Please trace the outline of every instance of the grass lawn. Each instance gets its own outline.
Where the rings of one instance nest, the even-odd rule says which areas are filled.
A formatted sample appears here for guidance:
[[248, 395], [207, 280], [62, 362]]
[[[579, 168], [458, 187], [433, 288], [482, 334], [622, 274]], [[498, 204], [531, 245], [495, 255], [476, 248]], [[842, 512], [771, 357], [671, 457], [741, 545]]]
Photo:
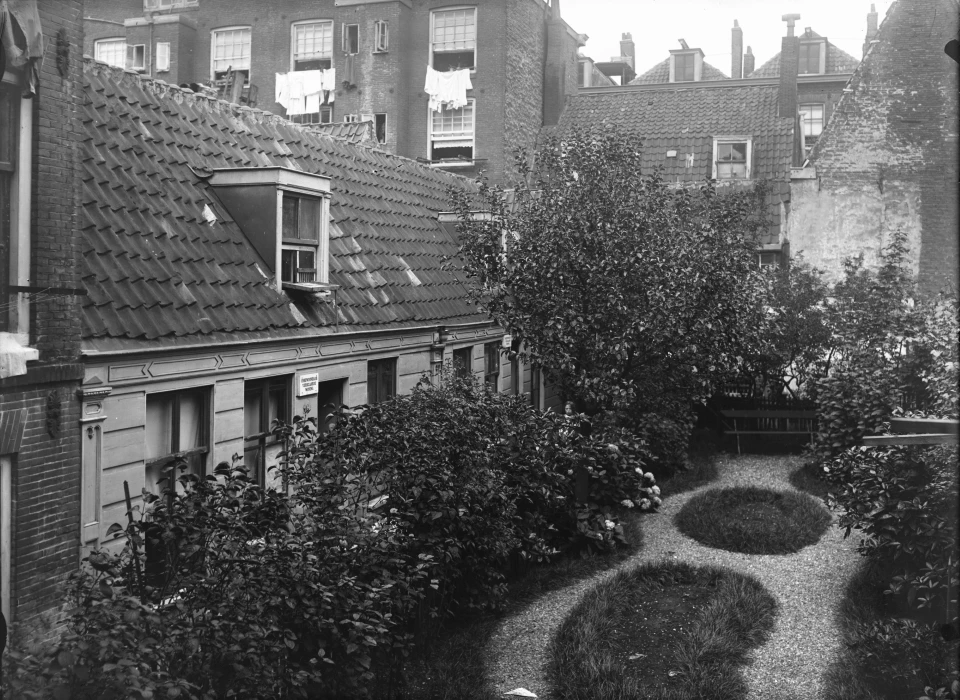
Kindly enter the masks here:
[[818, 467], [812, 463], [807, 463], [802, 466], [790, 474], [789, 479], [790, 484], [795, 488], [826, 501], [830, 485], [820, 477], [817, 471]]
[[764, 642], [773, 626], [777, 604], [756, 580], [738, 573], [712, 567], [696, 567], [680, 562], [647, 563], [618, 573], [590, 592], [563, 623], [551, 647], [551, 680], [558, 698], [565, 700], [741, 700], [748, 691], [740, 670], [750, 650]]
[[820, 501], [804, 494], [751, 487], [729, 487], [722, 489], [712, 489], [692, 497], [676, 516], [675, 523], [682, 533], [710, 547], [751, 554], [790, 554], [817, 542], [830, 525], [831, 515]]

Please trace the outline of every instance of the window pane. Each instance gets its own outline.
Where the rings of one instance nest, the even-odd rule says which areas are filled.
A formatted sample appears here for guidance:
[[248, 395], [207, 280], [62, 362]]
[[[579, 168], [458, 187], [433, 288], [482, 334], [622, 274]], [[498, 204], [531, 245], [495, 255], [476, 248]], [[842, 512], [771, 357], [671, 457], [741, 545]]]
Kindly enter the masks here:
[[286, 421], [288, 417], [287, 414], [287, 393], [285, 385], [274, 384], [269, 388], [268, 395], [268, 422], [264, 429], [268, 430], [272, 429], [273, 421]]
[[333, 22], [316, 22], [314, 23], [302, 24], [294, 26], [294, 60], [330, 58], [332, 55]]
[[97, 41], [95, 45], [95, 58], [112, 66], [123, 68], [126, 64], [126, 44], [124, 39], [111, 39], [105, 40]]
[[674, 56], [675, 62], [675, 81], [694, 81], [694, 54], [677, 54]]
[[285, 193], [282, 196], [282, 234], [283, 238], [298, 238], [299, 224], [298, 225], [299, 213], [299, 198]]
[[226, 72], [231, 66], [234, 71], [242, 70], [249, 71], [250, 67], [251, 30], [247, 28], [215, 31], [213, 35], [214, 50], [213, 57], [213, 68], [215, 73]]
[[476, 40], [475, 9], [470, 9], [439, 11], [434, 12], [434, 24], [433, 47], [434, 52], [451, 51], [476, 48]]
[[307, 250], [298, 250], [298, 267], [297, 271], [296, 282], [306, 283], [316, 281], [316, 271], [315, 252]]
[[188, 450], [204, 446], [206, 442], [204, 436], [205, 429], [204, 422], [204, 396], [199, 392], [182, 392], [180, 396], [180, 419], [179, 423], [180, 441], [177, 451]]
[[170, 67], [170, 42], [158, 42], [156, 45], [156, 70], [161, 71], [167, 71]]
[[804, 134], [808, 137], [813, 136], [817, 136], [822, 132], [823, 126], [823, 105], [811, 105], [800, 105], [800, 113], [803, 119]]
[[146, 453], [145, 457], [147, 461], [165, 456], [172, 453], [173, 395], [169, 394], [161, 394], [147, 397], [146, 406]]
[[300, 198], [298, 237], [304, 240], [310, 240], [315, 241], [319, 239], [319, 233], [322, 203], [316, 199]]
[[434, 136], [454, 137], [473, 136], [474, 126], [474, 103], [471, 102], [459, 109], [443, 108], [441, 111], [432, 111], [432, 128]]
[[735, 143], [733, 144], [718, 144], [718, 161], [723, 162], [746, 162], [746, 143]]
[[799, 57], [799, 74], [820, 73], [820, 43], [809, 44], [800, 44]]
[[257, 435], [263, 431], [261, 425], [261, 403], [262, 391], [260, 387], [255, 384], [245, 391], [244, 400], [244, 436], [248, 438]]

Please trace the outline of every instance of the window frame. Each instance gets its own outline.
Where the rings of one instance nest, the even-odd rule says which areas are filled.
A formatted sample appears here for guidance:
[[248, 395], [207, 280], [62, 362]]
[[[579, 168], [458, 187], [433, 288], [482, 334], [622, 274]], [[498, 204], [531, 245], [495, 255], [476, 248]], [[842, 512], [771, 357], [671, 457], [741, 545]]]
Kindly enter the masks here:
[[[145, 449], [144, 458], [144, 476], [146, 485], [146, 472], [151, 469], [162, 469], [180, 459], [186, 460], [191, 457], [199, 457], [199, 473], [195, 475], [202, 480], [207, 470], [206, 465], [207, 457], [211, 452], [212, 391], [210, 386], [204, 385], [165, 391], [149, 392], [145, 394], [145, 415], [144, 419], [145, 443], [150, 430], [148, 406], [151, 398], [173, 395], [174, 403], [171, 411], [170, 442], [171, 452], [158, 457], [147, 458]], [[180, 442], [180, 412], [182, 397], [186, 394], [198, 394], [202, 396], [198, 420], [200, 435], [198, 439], [200, 446], [183, 450], [177, 449]]]
[[21, 97], [19, 87], [14, 83], [0, 82], [0, 140], [0, 187], [0, 247], [0, 287], [2, 303], [0, 307], [0, 332], [6, 332], [12, 324], [5, 307], [11, 302], [6, 288], [16, 280], [11, 275], [11, 258], [15, 251], [14, 238], [17, 228], [14, 216], [14, 202], [18, 194], [18, 165], [20, 158], [19, 122]]
[[[127, 46], [125, 37], [106, 37], [101, 39], [95, 40], [94, 45], [94, 56], [95, 60], [105, 63], [108, 65], [119, 68], [126, 68], [126, 48]], [[110, 44], [119, 44], [122, 48], [118, 51], [121, 58], [121, 63], [112, 63], [101, 57], [101, 48]]]
[[[476, 98], [468, 98], [466, 107], [455, 110], [450, 110], [442, 104], [440, 110], [433, 110], [427, 109], [428, 128], [427, 135], [428, 157], [434, 167], [447, 167], [461, 165], [472, 166], [477, 157], [476, 147], [477, 115]], [[441, 114], [447, 111], [461, 111], [469, 106], [471, 110], [471, 127], [470, 142], [471, 156], [468, 160], [463, 158], [441, 162], [435, 162], [434, 152], [435, 146], [434, 141], [465, 141], [465, 138], [434, 138], [434, 115]]]
[[[293, 375], [281, 375], [248, 380], [244, 379], [244, 402], [243, 443], [244, 465], [254, 477], [260, 486], [266, 486], [266, 448], [281, 442], [271, 431], [272, 420], [289, 421], [292, 412], [291, 405]], [[246, 434], [247, 395], [259, 394], [260, 407], [258, 419], [259, 431], [250, 435]], [[277, 404], [278, 409], [276, 418], [270, 418], [270, 403], [271, 393], [280, 393], [281, 397]], [[256, 450], [256, 465], [250, 465], [247, 460], [247, 453]], [[256, 441], [255, 446], [247, 444]]]
[[[374, 113], [374, 126], [375, 136], [379, 144], [384, 144], [387, 142], [388, 124], [388, 113]], [[383, 139], [380, 138], [380, 129], [378, 125], [381, 120], [383, 125], [382, 131]]]
[[[825, 123], [826, 105], [823, 103], [803, 103], [798, 106], [798, 111], [801, 118], [801, 133], [803, 137], [805, 149], [809, 151], [819, 138], [822, 133]], [[805, 118], [805, 114], [809, 114], [810, 108], [815, 109], [819, 109], [820, 114], [819, 119]], [[807, 134], [809, 125], [811, 131], [816, 131], [816, 133]]]
[[[696, 55], [691, 51], [690, 53], [679, 53], [674, 55], [674, 82], [694, 82], [696, 79]], [[682, 61], [685, 65], [689, 60], [689, 78], [683, 77], [679, 77], [679, 63]], [[682, 66], [686, 69], [686, 65]]]
[[[146, 72], [148, 63], [147, 58], [146, 44], [126, 44], [126, 69], [141, 72]], [[141, 54], [139, 65], [136, 62], [136, 56], [138, 49]]]
[[[291, 23], [290, 38], [290, 71], [295, 72], [299, 69], [296, 66], [297, 61], [325, 61], [329, 64], [326, 67], [327, 70], [333, 66], [333, 57], [334, 51], [333, 47], [334, 37], [334, 20], [330, 19], [312, 19], [308, 20], [302, 20]], [[297, 29], [310, 25], [328, 25], [330, 30], [330, 46], [328, 56], [319, 55], [313, 58], [297, 59]]]
[[[156, 72], [169, 72], [171, 69], [171, 42], [165, 42], [159, 41], [155, 43], [155, 55], [154, 60]], [[161, 67], [161, 57], [165, 52], [165, 65]], [[164, 51], [161, 51], [161, 47], [165, 47]]]
[[[800, 41], [798, 49], [798, 75], [822, 75], [825, 71], [825, 58], [826, 41], [821, 39], [817, 39], [810, 41]], [[805, 71], [804, 68], [809, 66], [809, 59], [813, 57], [808, 55], [807, 66], [803, 65], [803, 52], [804, 48], [815, 49], [815, 53], [817, 62], [817, 71]]]
[[473, 358], [473, 345], [459, 348], [453, 350], [451, 360], [454, 373], [457, 378], [468, 380], [472, 380], [474, 375]]
[[499, 392], [500, 375], [501, 371], [500, 352], [502, 341], [490, 342], [484, 344], [484, 385], [489, 388], [495, 393]]
[[[248, 50], [249, 54], [248, 59], [249, 66], [245, 69], [240, 69], [234, 68], [235, 72], [245, 71], [246, 75], [244, 85], [246, 87], [250, 85], [252, 78], [252, 25], [237, 25], [233, 26], [220, 27], [210, 30], [210, 79], [214, 81], [224, 80], [222, 77], [217, 78], [216, 61], [225, 59], [216, 59], [217, 35], [229, 32], [244, 31], [248, 32], [249, 42]], [[225, 70], [220, 73], [226, 74]]]
[[[398, 357], [392, 357], [380, 358], [367, 361], [367, 405], [373, 405], [387, 401], [397, 396], [398, 364]], [[380, 382], [386, 376], [387, 382]], [[370, 382], [373, 375], [374, 381]]]
[[377, 54], [389, 52], [389, 22], [385, 20], [375, 20], [374, 25], [374, 46], [373, 53]]
[[428, 64], [431, 68], [435, 68], [435, 53], [461, 53], [459, 52], [436, 52], [434, 48], [435, 44], [435, 31], [436, 19], [439, 14], [468, 10], [473, 10], [473, 23], [474, 31], [472, 52], [473, 50], [473, 65], [469, 68], [473, 74], [478, 68], [478, 45], [479, 41], [478, 20], [478, 6], [474, 5], [461, 5], [434, 9], [430, 11], [429, 31], [428, 40]]
[[[333, 104], [321, 103], [319, 112], [314, 112], [288, 116], [287, 118], [294, 123], [310, 125], [311, 124], [328, 124], [333, 122]], [[316, 121], [312, 118], [316, 116]]]
[[[279, 229], [281, 248], [281, 264], [277, 276], [281, 283], [305, 284], [326, 284], [328, 280], [328, 245], [327, 241], [329, 210], [329, 198], [297, 190], [280, 187], [279, 192], [281, 200], [279, 204]], [[284, 236], [284, 201], [287, 197], [316, 202], [319, 206], [317, 235], [315, 239], [298, 237], [294, 238]], [[299, 266], [299, 252], [311, 252], [314, 257], [314, 280], [284, 280], [284, 267], [283, 260], [284, 252], [297, 252], [297, 270], [304, 269]], [[298, 233], [299, 231], [299, 211], [298, 207]]]
[[[360, 29], [360, 23], [341, 23], [341, 52], [345, 55], [350, 56], [359, 54], [361, 50]], [[355, 28], [356, 32], [356, 42], [355, 51], [350, 51], [348, 44], [351, 28]]]
[[[744, 135], [731, 135], [729, 136], [713, 136], [712, 164], [712, 179], [716, 181], [743, 181], [752, 179], [752, 162], [753, 158], [752, 147], [752, 136]], [[745, 166], [745, 176], [741, 178], [719, 178], [719, 172], [718, 151], [720, 145], [735, 144], [739, 144], [742, 143], [746, 145]]]

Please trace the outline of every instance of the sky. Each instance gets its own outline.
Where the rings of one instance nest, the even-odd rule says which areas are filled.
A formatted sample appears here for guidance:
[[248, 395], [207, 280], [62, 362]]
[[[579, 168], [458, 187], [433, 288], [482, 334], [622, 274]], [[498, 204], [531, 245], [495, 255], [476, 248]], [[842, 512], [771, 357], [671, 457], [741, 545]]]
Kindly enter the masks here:
[[[669, 50], [681, 48], [678, 40], [683, 37], [691, 48], [702, 48], [707, 62], [729, 75], [731, 67], [731, 29], [735, 18], [744, 32], [744, 48], [752, 46], [757, 68], [780, 51], [781, 39], [786, 33], [786, 23], [781, 20], [783, 14], [801, 14], [796, 24], [798, 35], [808, 26], [857, 59], [861, 57], [870, 2], [861, 0], [560, 0], [561, 15], [573, 29], [590, 37], [581, 53], [599, 62], [619, 55], [621, 32], [630, 32], [636, 45], [637, 73], [642, 73], [668, 57]], [[892, 0], [874, 0], [881, 24]]]

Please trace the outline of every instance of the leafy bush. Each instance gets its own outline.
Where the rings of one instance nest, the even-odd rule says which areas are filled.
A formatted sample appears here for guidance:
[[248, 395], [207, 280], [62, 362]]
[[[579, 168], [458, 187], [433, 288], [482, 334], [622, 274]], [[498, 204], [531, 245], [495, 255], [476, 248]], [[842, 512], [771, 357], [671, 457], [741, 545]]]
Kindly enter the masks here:
[[950, 662], [948, 654], [956, 658], [956, 645], [945, 645], [936, 625], [920, 623], [912, 619], [894, 617], [876, 621], [861, 633], [860, 639], [854, 647], [854, 652], [865, 668], [877, 670], [874, 680], [885, 683], [902, 684], [907, 687], [938, 685], [946, 681]]

